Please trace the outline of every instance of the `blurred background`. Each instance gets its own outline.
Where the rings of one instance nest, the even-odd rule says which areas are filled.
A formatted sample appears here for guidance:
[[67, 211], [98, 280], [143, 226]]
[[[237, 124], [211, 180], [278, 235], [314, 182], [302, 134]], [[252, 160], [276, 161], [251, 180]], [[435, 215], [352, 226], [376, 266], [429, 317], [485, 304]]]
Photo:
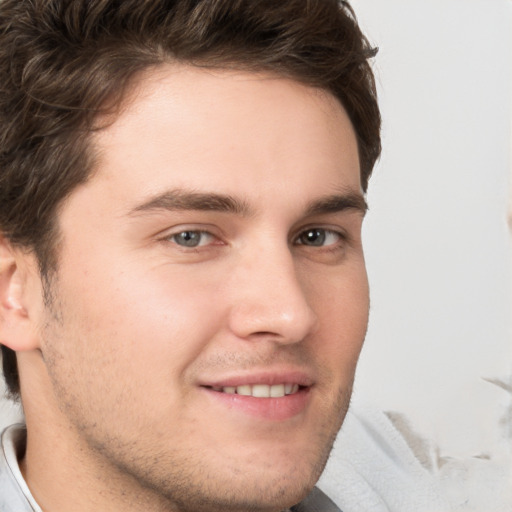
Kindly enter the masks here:
[[500, 433], [489, 419], [495, 417], [511, 398], [489, 380], [511, 385], [512, 355], [512, 260], [508, 214], [510, 206], [512, 141], [512, 1], [501, 0], [353, 0], [353, 6], [372, 43], [380, 48], [376, 64], [383, 119], [383, 156], [374, 173], [369, 192], [370, 211], [365, 230], [366, 253], [372, 292], [371, 323], [359, 371], [356, 392], [373, 398], [383, 408], [403, 410], [444, 447], [456, 454], [471, 455], [497, 449], [502, 435], [511, 435], [511, 422]]
[[[512, 428], [512, 255], [511, 251], [512, 105], [512, 0], [352, 0], [352, 5], [370, 41], [380, 49], [375, 62], [383, 120], [383, 154], [370, 184], [369, 199], [370, 211], [364, 233], [372, 299], [370, 327], [357, 374], [354, 399], [368, 402], [402, 420], [437, 453], [440, 470], [445, 462], [461, 462], [465, 470], [444, 478], [483, 484], [476, 489], [467, 484], [462, 493], [480, 495], [471, 509], [471, 498], [466, 499], [467, 510], [477, 509], [496, 488], [492, 484], [484, 490], [485, 468], [501, 468], [500, 478], [510, 479]], [[511, 510], [511, 501], [498, 510]]]

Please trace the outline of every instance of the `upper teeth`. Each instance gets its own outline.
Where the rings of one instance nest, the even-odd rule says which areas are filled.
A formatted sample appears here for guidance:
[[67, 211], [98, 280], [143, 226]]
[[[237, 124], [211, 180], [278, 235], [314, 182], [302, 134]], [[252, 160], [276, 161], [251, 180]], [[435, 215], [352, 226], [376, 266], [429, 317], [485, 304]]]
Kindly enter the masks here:
[[261, 398], [275, 397], [276, 398], [291, 394], [298, 392], [299, 388], [299, 384], [278, 384], [274, 385], [256, 384], [254, 385], [248, 385], [217, 387], [213, 387], [214, 391], [219, 391], [230, 394], [236, 394]]

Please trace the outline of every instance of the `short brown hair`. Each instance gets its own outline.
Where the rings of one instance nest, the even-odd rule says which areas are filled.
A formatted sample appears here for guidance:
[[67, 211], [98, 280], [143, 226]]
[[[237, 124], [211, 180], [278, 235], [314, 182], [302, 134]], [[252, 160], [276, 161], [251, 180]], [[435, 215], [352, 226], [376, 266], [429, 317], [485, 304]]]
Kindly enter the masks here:
[[[380, 150], [380, 115], [376, 98], [374, 78], [368, 60], [376, 53], [361, 32], [348, 1], [333, 0], [0, 0], [0, 231], [12, 244], [34, 250], [43, 278], [56, 269], [57, 208], [77, 185], [87, 180], [94, 165], [87, 143], [98, 114], [118, 108], [131, 79], [139, 72], [169, 61], [179, 61], [201, 66], [270, 72], [330, 91], [341, 101], [351, 120], [357, 136], [361, 165], [361, 183], [364, 191]], [[4, 374], [11, 396], [20, 394], [15, 352], [2, 345]]]

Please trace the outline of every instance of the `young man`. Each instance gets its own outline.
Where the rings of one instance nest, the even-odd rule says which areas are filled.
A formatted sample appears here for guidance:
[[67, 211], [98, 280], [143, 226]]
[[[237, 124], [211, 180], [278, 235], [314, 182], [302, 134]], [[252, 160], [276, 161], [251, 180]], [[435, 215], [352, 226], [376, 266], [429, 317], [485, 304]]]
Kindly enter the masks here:
[[339, 510], [315, 487], [348, 407], [355, 368], [367, 326], [368, 290], [361, 240], [367, 182], [380, 151], [380, 119], [368, 60], [374, 53], [358, 28], [348, 3], [331, 0], [3, 0], [0, 4], [0, 338], [5, 376], [11, 395], [21, 397], [27, 428], [11, 427], [3, 433], [0, 469], [1, 511], [226, 511]]

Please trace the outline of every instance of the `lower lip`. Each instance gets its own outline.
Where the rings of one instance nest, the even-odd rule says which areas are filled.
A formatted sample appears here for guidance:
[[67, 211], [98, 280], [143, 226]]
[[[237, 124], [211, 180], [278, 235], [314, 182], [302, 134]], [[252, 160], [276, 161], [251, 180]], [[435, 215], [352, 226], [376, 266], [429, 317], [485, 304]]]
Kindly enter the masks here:
[[310, 397], [309, 388], [302, 388], [296, 393], [277, 398], [260, 398], [236, 394], [231, 394], [215, 391], [210, 388], [201, 388], [213, 399], [223, 404], [227, 407], [233, 410], [239, 411], [245, 414], [267, 420], [282, 421], [290, 419], [298, 415], [306, 409]]

